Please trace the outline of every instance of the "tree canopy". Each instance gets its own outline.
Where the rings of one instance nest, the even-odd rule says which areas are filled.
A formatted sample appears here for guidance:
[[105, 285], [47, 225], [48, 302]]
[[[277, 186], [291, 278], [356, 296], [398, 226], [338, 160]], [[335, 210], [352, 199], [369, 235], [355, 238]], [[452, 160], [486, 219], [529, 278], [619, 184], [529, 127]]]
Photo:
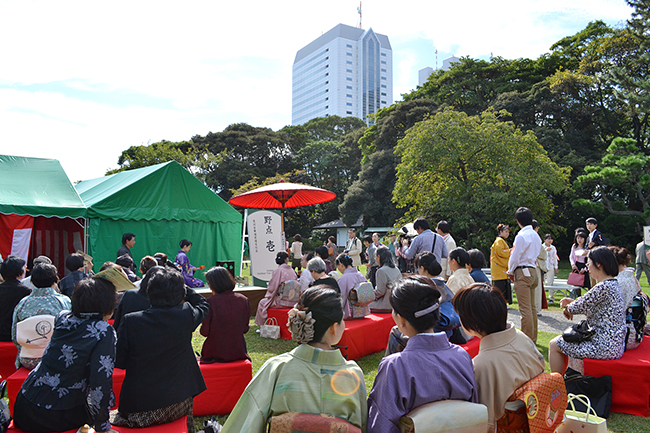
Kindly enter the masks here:
[[401, 160], [397, 167], [397, 180], [392, 199], [400, 207], [410, 208], [406, 215], [410, 220], [422, 215], [439, 219], [453, 219], [456, 233], [462, 232], [469, 245], [489, 246], [493, 240], [494, 230], [498, 223], [512, 220], [516, 209], [521, 206], [529, 207], [540, 222], [550, 223], [554, 207], [550, 194], [557, 194], [567, 187], [569, 170], [560, 168], [550, 160], [532, 132], [525, 133], [515, 127], [513, 123], [499, 120], [499, 116], [507, 115], [489, 110], [474, 116], [450, 109], [445, 109], [414, 125], [398, 143], [395, 152]]

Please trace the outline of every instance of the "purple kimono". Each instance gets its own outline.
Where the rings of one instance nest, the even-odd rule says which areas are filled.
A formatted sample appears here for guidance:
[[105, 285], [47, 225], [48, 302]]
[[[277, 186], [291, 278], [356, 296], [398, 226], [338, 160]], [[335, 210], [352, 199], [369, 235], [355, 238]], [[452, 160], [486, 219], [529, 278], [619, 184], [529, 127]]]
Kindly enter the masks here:
[[390, 355], [381, 360], [368, 403], [369, 413], [367, 433], [399, 433], [399, 419], [414, 409], [428, 403], [444, 400], [462, 400], [477, 403], [478, 397], [472, 361], [467, 352], [459, 346], [450, 343], [444, 333], [418, 334], [410, 338], [404, 351]]
[[204, 283], [202, 280], [193, 277], [193, 273], [192, 266], [187, 255], [183, 250], [179, 250], [175, 259], [176, 262], [181, 268], [183, 278], [186, 285], [191, 288], [200, 287], [204, 287]]

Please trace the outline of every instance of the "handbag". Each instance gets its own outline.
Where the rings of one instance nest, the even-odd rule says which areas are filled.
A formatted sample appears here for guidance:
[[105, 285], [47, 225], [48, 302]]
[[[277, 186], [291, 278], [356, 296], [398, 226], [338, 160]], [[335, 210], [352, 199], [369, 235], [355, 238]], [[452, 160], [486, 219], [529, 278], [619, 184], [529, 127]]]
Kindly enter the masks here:
[[275, 317], [266, 319], [265, 324], [260, 327], [260, 336], [263, 338], [279, 339], [280, 335], [280, 327], [278, 324], [277, 319]]
[[299, 280], [288, 280], [282, 283], [281, 283], [276, 294], [276, 299], [273, 305], [279, 307], [292, 308], [299, 300], [301, 292], [301, 286]]
[[283, 414], [271, 417], [269, 424], [269, 433], [317, 433], [326, 432], [349, 433], [361, 433], [361, 429], [353, 425], [347, 421], [328, 414], [309, 414], [293, 412], [288, 412]]
[[5, 397], [7, 381], [3, 380], [0, 384], [0, 433], [6, 432], [10, 423], [11, 419], [11, 414], [7, 403], [4, 398]]
[[[607, 428], [606, 419], [598, 416], [592, 406], [588, 397], [584, 395], [579, 395], [569, 394], [568, 399], [568, 403], [572, 408], [565, 411], [565, 418], [556, 431], [556, 433], [568, 433], [572, 432], [589, 433], [607, 433]], [[586, 411], [575, 410], [574, 400], [577, 400], [587, 407]]]
[[567, 280], [567, 284], [579, 287], [583, 287], [585, 280], [585, 275], [584, 273], [582, 274], [574, 271], [570, 273], [568, 278]]
[[581, 322], [573, 325], [565, 330], [561, 337], [567, 342], [581, 342], [590, 340], [596, 332], [594, 328], [593, 328], [588, 324], [587, 320], [582, 320]]
[[[610, 414], [612, 395], [612, 384], [610, 376], [595, 377], [591, 376], [585, 376], [574, 370], [568, 369], [564, 377], [567, 393], [578, 395], [583, 395], [588, 396], [591, 406], [599, 417], [607, 418]], [[584, 412], [588, 409], [579, 399], [576, 403], [577, 409]]]

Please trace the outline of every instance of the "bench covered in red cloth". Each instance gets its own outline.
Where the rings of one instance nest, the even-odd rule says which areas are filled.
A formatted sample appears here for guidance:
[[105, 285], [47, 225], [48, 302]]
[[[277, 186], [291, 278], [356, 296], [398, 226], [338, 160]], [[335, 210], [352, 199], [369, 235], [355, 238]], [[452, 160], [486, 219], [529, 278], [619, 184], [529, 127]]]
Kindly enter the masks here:
[[[347, 349], [341, 349], [342, 354], [351, 360], [357, 360], [363, 357], [386, 349], [389, 335], [391, 329], [395, 324], [390, 313], [378, 314], [371, 314], [361, 319], [346, 320], [344, 332], [338, 346], [347, 347]], [[288, 320], [288, 314], [289, 308], [285, 309], [268, 309], [268, 318], [275, 318], [280, 328], [280, 337], [284, 339], [291, 339], [291, 333], [286, 325]]]
[[[224, 415], [230, 413], [239, 399], [245, 388], [252, 379], [252, 362], [247, 360], [227, 363], [199, 364], [207, 387], [205, 392], [198, 395], [194, 400], [193, 414], [197, 416], [216, 415]], [[15, 399], [21, 387], [29, 372], [26, 368], [21, 368], [7, 379], [7, 392], [11, 412], [13, 412]], [[115, 368], [113, 374], [113, 387], [116, 403], [119, 403], [119, 398], [126, 370]]]
[[17, 349], [13, 342], [0, 342], [0, 376], [4, 379], [6, 379], [12, 374], [16, 371], [15, 364], [17, 353]]
[[461, 347], [467, 351], [471, 358], [473, 358], [478, 354], [480, 347], [480, 339], [476, 337], [475, 337], [470, 340], [464, 344], [459, 346]]
[[650, 394], [650, 338], [646, 337], [639, 347], [624, 353], [622, 358], [615, 360], [602, 360], [584, 359], [584, 374], [596, 377], [611, 376], [612, 380], [612, 402], [611, 407], [612, 411], [647, 417], [649, 416]]
[[[185, 416], [175, 421], [170, 423], [169, 423], [152, 426], [144, 428], [131, 428], [115, 426], [111, 427], [116, 431], [122, 433], [188, 433], [187, 424], [187, 417]], [[6, 433], [23, 433], [23, 431], [18, 429], [13, 426], [13, 420]], [[77, 430], [71, 430], [64, 433], [77, 433]]]

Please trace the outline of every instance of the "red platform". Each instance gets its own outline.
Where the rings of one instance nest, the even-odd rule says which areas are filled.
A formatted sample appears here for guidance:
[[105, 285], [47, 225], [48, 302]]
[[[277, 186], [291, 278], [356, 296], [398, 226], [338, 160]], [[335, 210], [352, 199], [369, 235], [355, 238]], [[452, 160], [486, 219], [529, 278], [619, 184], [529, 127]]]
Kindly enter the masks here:
[[17, 349], [13, 342], [0, 342], [0, 376], [4, 379], [6, 379], [12, 374], [16, 371], [15, 364], [17, 353]]
[[471, 358], [473, 358], [479, 353], [480, 345], [480, 339], [476, 337], [474, 337], [466, 343], [459, 346], [461, 347], [467, 351]]
[[[207, 387], [207, 390], [195, 397], [193, 411], [194, 416], [219, 415], [224, 415], [231, 412], [246, 387], [252, 378], [252, 363], [248, 360], [227, 363], [199, 364]], [[24, 381], [29, 373], [28, 369], [22, 368], [7, 379], [7, 391], [11, 413], [13, 410], [15, 399]], [[116, 402], [118, 402], [126, 370], [115, 368], [113, 372], [113, 388]]]
[[617, 360], [602, 360], [584, 359], [584, 374], [596, 377], [611, 376], [612, 380], [612, 392], [613, 390], [611, 409], [612, 411], [647, 417], [649, 416], [650, 394], [650, 337], [646, 337], [639, 347], [624, 353], [623, 357]]
[[[131, 428], [115, 426], [111, 427], [116, 431], [122, 433], [188, 433], [187, 424], [187, 417], [184, 416], [176, 421], [169, 423], [152, 426], [144, 428]], [[12, 421], [6, 433], [24, 433], [23, 431], [18, 429], [13, 426], [13, 421]], [[76, 433], [78, 430], [71, 430], [64, 433]]]
[[269, 308], [267, 311], [268, 319], [275, 318], [277, 321], [277, 323], [280, 327], [280, 338], [285, 339], [292, 339], [291, 334], [287, 326], [288, 318], [288, 314], [289, 308], [283, 309], [273, 309]]
[[[357, 360], [363, 357], [386, 349], [390, 331], [395, 324], [390, 313], [378, 314], [379, 313], [369, 315], [361, 319], [345, 320], [345, 330], [338, 345], [349, 349], [341, 349], [341, 353], [350, 360]], [[289, 309], [268, 309], [268, 318], [276, 318], [280, 328], [280, 336], [284, 339], [291, 339], [291, 335], [286, 325], [288, 320], [288, 313]]]

